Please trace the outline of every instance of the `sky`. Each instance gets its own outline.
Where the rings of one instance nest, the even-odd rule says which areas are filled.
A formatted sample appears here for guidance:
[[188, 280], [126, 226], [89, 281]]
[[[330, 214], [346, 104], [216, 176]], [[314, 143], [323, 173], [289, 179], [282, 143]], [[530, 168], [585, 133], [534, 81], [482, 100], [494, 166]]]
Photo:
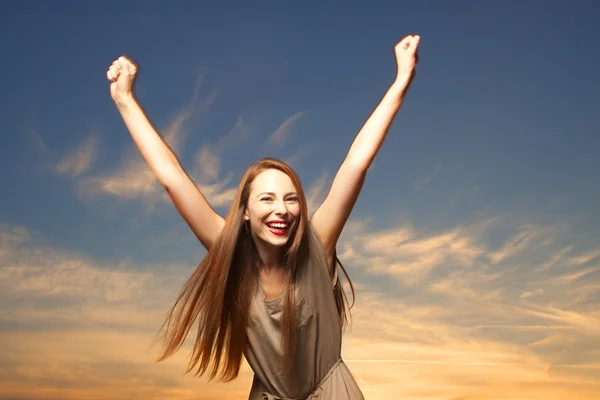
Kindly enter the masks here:
[[396, 76], [393, 47], [405, 34], [420, 34], [418, 74], [368, 176], [360, 197], [338, 243], [338, 253], [357, 288], [352, 327], [344, 335], [342, 354], [367, 399], [446, 400], [600, 399], [600, 185], [600, 78], [600, 4], [592, 1], [383, 1], [261, 2], [123, 1], [83, 2], [6, 1], [0, 7], [0, 73], [4, 80], [0, 107], [0, 399], [40, 400], [61, 399], [246, 399], [253, 374], [245, 363], [238, 379], [225, 385], [185, 374], [190, 343], [167, 361], [156, 363], [155, 335], [184, 282], [206, 254], [143, 162], [109, 96], [106, 70], [115, 58], [125, 54], [140, 65], [134, 93], [146, 112], [214, 208], [224, 216], [245, 168], [265, 155], [286, 160], [300, 175], [312, 211], [319, 206], [354, 137]]

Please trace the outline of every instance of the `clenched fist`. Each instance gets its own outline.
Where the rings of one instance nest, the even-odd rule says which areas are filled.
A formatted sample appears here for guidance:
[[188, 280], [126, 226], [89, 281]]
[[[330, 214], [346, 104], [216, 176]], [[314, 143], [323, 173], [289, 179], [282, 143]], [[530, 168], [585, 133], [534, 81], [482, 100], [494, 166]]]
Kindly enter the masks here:
[[111, 81], [110, 88], [110, 92], [112, 99], [116, 102], [118, 102], [132, 96], [132, 87], [137, 71], [137, 66], [132, 61], [122, 55], [112, 63], [107, 72], [107, 78]]
[[402, 80], [411, 79], [414, 73], [415, 66], [418, 60], [417, 51], [420, 39], [420, 36], [416, 35], [408, 35], [401, 40], [395, 47], [395, 52], [397, 63], [397, 79]]

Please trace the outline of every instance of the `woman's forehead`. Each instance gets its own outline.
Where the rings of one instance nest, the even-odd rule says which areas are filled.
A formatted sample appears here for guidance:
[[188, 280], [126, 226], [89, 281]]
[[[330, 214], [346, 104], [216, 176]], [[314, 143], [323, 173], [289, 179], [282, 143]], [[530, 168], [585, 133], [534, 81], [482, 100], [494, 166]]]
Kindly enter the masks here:
[[279, 193], [287, 193], [296, 190], [290, 177], [281, 171], [273, 169], [270, 169], [260, 172], [253, 181], [251, 187], [251, 192], [256, 193], [268, 192]]

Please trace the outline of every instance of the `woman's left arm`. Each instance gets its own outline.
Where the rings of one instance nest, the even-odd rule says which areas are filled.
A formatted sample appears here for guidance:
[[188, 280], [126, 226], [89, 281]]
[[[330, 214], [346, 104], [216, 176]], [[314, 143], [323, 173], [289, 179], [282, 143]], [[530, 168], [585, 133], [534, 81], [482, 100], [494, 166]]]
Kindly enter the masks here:
[[413, 76], [417, 57], [416, 53], [420, 37], [409, 35], [402, 39], [395, 47], [395, 51], [398, 67], [396, 79], [372, 114], [357, 135], [345, 159], [335, 177], [327, 197], [314, 214], [311, 220], [313, 226], [321, 238], [325, 249], [331, 274], [334, 276], [334, 258], [336, 243], [351, 212], [362, 188], [367, 171], [376, 155], [396, 114], [400, 107]]

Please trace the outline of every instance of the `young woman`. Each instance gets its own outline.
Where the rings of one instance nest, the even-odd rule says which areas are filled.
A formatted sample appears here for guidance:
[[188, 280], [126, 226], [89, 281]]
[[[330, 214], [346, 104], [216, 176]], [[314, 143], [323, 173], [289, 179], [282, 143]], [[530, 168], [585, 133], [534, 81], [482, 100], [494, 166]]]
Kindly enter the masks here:
[[237, 378], [243, 355], [255, 373], [249, 399], [363, 399], [362, 394], [351, 373], [341, 358], [341, 335], [347, 320], [347, 303], [337, 271], [340, 264], [336, 256], [336, 243], [361, 190], [368, 168], [376, 155], [401, 104], [414, 74], [419, 36], [408, 35], [396, 45], [397, 75], [381, 102], [356, 137], [333, 182], [327, 197], [309, 221], [306, 202], [301, 183], [293, 170], [278, 160], [266, 158], [251, 166], [242, 178], [237, 194], [225, 220], [216, 213], [184, 171], [177, 159], [152, 126], [133, 96], [132, 86], [137, 67], [125, 57], [118, 58], [107, 71], [112, 98], [141, 153], [183, 217], [208, 253], [182, 289], [162, 328], [165, 345], [161, 360], [171, 355], [181, 347], [194, 323], [199, 323], [188, 371], [197, 368], [197, 376], [208, 372], [211, 379], [218, 375], [224, 382]]

